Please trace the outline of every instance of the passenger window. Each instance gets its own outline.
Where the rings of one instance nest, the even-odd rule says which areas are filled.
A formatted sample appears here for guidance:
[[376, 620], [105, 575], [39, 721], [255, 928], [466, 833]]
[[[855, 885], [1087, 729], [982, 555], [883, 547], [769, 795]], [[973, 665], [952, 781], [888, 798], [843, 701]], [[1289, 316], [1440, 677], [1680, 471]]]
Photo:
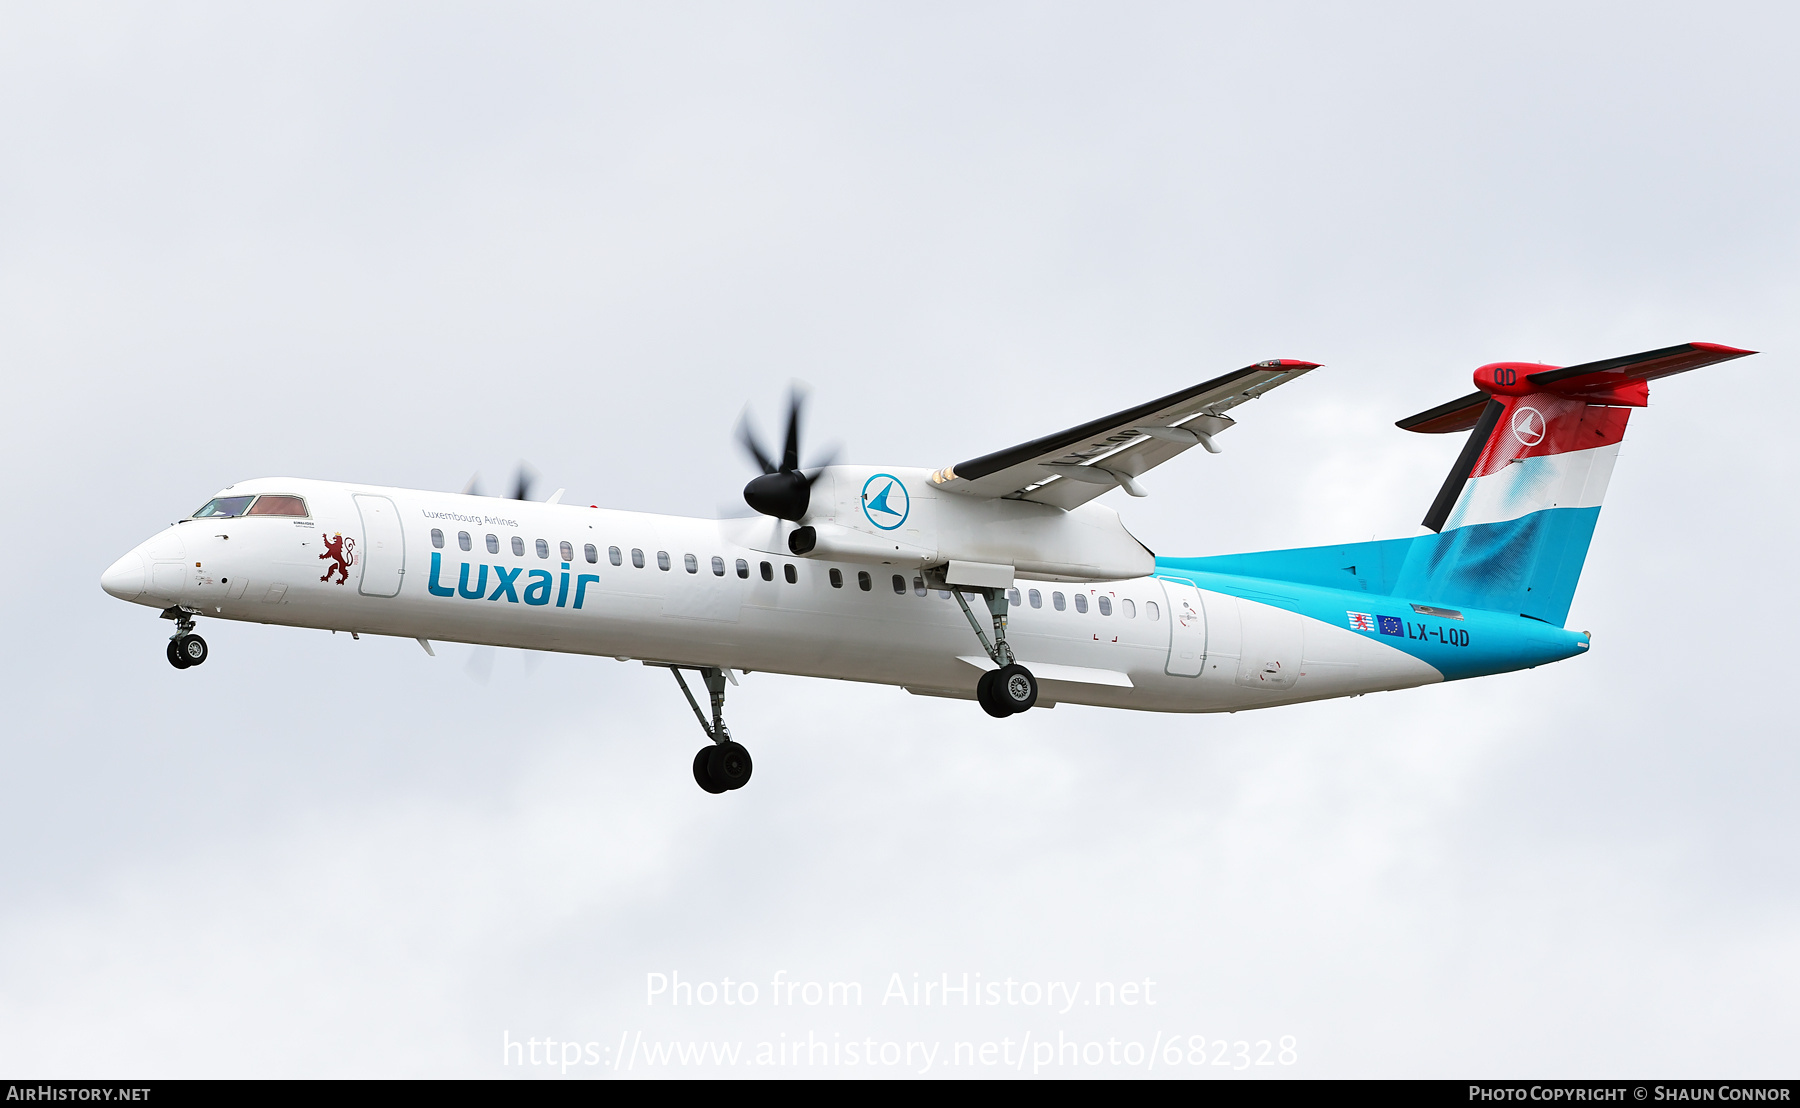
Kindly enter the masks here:
[[784, 566], [784, 577], [787, 583], [792, 584], [797, 583], [797, 575], [795, 566], [791, 563], [786, 563]]
[[726, 573], [724, 560], [718, 556], [711, 557], [711, 566], [713, 574], [719, 577], [723, 577]]
[[490, 554], [498, 554], [500, 549], [499, 545], [499, 541], [496, 535], [489, 533], [485, 538], [485, 542], [487, 550]]
[[430, 532], [432, 546], [437, 549], [442, 549], [445, 544], [445, 539], [442, 530], [434, 528]]
[[537, 556], [541, 559], [547, 559], [549, 556], [549, 546], [547, 540], [539, 538], [535, 542], [535, 548]]
[[1042, 595], [1040, 591], [1036, 589], [1032, 589], [1028, 591], [1029, 605], [1036, 610], [1042, 607]]
[[868, 592], [872, 590], [872, 579], [870, 574], [866, 571], [858, 571], [858, 586], [861, 591]]
[[1007, 589], [1007, 595], [1010, 606], [1015, 607], [1020, 606], [1022, 602], [1020, 591], [1016, 588]]
[[584, 544], [584, 556], [586, 561], [590, 564], [594, 564], [598, 562], [598, 552], [596, 548], [593, 544]]
[[1078, 592], [1074, 594], [1074, 604], [1076, 612], [1080, 614], [1085, 614], [1088, 610], [1088, 602], [1086, 594]]
[[616, 546], [610, 546], [608, 553], [610, 563], [615, 566], [622, 566], [622, 553], [620, 548]]
[[640, 548], [633, 548], [631, 552], [631, 558], [633, 566], [640, 569], [645, 568], [645, 559], [643, 550]]
[[248, 515], [265, 515], [287, 517], [304, 517], [308, 515], [304, 502], [301, 497], [288, 495], [263, 495], [250, 509]]
[[773, 568], [771, 563], [767, 561], [762, 561], [759, 566], [761, 578], [766, 582], [771, 582], [773, 579]]
[[669, 554], [665, 551], [657, 551], [657, 560], [658, 568], [663, 571], [668, 571], [671, 567], [671, 562]]
[[524, 542], [521, 536], [516, 535], [511, 537], [511, 546], [513, 555], [517, 557], [523, 557], [525, 552], [524, 547]]
[[1112, 603], [1110, 597], [1104, 596], [1099, 596], [1098, 601], [1099, 615], [1108, 616], [1112, 615]]
[[1160, 619], [1159, 606], [1153, 601], [1147, 601], [1145, 605], [1146, 617], [1153, 622]]
[[748, 579], [749, 575], [749, 568], [746, 559], [736, 559], [735, 566], [737, 576], [741, 579]]
[[1119, 602], [1121, 613], [1125, 618], [1136, 618], [1136, 613], [1134, 601], [1128, 598], [1122, 598]]
[[1059, 591], [1052, 592], [1052, 601], [1054, 609], [1058, 611], [1064, 611], [1066, 608], [1066, 600], [1064, 594]]
[[922, 578], [915, 576], [913, 579], [913, 585], [914, 593], [919, 597], [926, 597], [928, 594], [928, 590]]
[[574, 557], [572, 544], [566, 541], [564, 541], [559, 544], [559, 549], [562, 561], [573, 561]]
[[471, 550], [472, 546], [471, 536], [467, 531], [458, 532], [458, 543], [461, 550], [466, 552]]
[[892, 585], [894, 592], [898, 595], [904, 596], [906, 592], [906, 582], [904, 576], [895, 573], [892, 578]]
[[242, 516], [254, 498], [249, 496], [215, 498], [195, 512], [193, 518], [225, 518]]
[[836, 588], [842, 588], [843, 584], [843, 579], [841, 571], [834, 567], [829, 570], [828, 576], [831, 587]]
[[690, 553], [684, 555], [684, 567], [687, 573], [692, 574], [697, 574], [698, 570], [698, 564], [697, 557]]
[[946, 590], [938, 590], [938, 594], [941, 599], [949, 599], [951, 595], [950, 591]]

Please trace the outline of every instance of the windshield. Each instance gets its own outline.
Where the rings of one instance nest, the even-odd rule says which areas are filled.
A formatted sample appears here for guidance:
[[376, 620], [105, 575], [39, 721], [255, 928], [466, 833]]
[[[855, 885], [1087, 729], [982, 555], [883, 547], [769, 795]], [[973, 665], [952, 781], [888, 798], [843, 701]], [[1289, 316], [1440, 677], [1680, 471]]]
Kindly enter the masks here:
[[300, 517], [306, 517], [308, 513], [302, 497], [289, 495], [262, 495], [247, 514]]
[[193, 518], [222, 517], [234, 517], [243, 515], [254, 498], [250, 496], [216, 497], [194, 513]]

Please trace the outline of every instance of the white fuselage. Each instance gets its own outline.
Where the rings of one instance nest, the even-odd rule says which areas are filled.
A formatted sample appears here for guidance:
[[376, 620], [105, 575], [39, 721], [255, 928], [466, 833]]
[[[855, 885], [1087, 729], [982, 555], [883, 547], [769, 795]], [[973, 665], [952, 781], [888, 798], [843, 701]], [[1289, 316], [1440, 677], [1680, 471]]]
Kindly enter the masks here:
[[[231, 494], [282, 493], [305, 498], [308, 518], [261, 516], [186, 519], [145, 542], [110, 568], [103, 583], [113, 595], [160, 608], [178, 606], [207, 618], [809, 676], [902, 686], [919, 693], [971, 698], [987, 659], [956, 599], [923, 587], [919, 569], [782, 554], [775, 521], [759, 518], [710, 520], [310, 480], [270, 478], [238, 483]], [[1018, 657], [1041, 681], [1040, 705], [1067, 702], [1172, 712], [1231, 711], [1420, 685], [1443, 679], [1426, 663], [1348, 630], [1245, 599], [1150, 576], [1083, 585], [1019, 579], [1007, 635]], [[353, 548], [343, 570], [330, 554], [339, 535]], [[1286, 673], [1263, 672], [1268, 658], [1285, 658]]]

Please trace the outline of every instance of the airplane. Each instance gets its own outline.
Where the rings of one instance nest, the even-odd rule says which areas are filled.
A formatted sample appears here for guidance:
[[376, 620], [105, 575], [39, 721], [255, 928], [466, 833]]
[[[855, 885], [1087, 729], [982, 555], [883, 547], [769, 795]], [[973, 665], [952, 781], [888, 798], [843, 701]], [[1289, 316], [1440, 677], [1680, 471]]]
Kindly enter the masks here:
[[[1408, 432], [1469, 435], [1415, 537], [1194, 558], [1153, 555], [1098, 498], [1115, 488], [1141, 498], [1146, 473], [1197, 445], [1215, 454], [1237, 408], [1319, 368], [1316, 362], [1265, 360], [1082, 425], [938, 469], [831, 464], [802, 468], [799, 394], [792, 399], [780, 458], [765, 453], [745, 422], [739, 434], [762, 472], [744, 488], [747, 518], [691, 518], [560, 504], [562, 489], [542, 503], [500, 498], [280, 476], [237, 482], [112, 563], [100, 580], [109, 595], [157, 609], [176, 625], [165, 654], [177, 670], [204, 664], [209, 648], [194, 629], [200, 617], [415, 639], [429, 655], [438, 641], [604, 656], [671, 670], [707, 738], [691, 764], [696, 784], [715, 795], [744, 787], [754, 765], [723, 719], [726, 689], [741, 673], [772, 672], [903, 687], [913, 694], [971, 700], [996, 719], [1062, 703], [1176, 713], [1232, 712], [1400, 689], [1536, 667], [1586, 653], [1592, 637], [1564, 626], [1631, 409], [1648, 405], [1649, 381], [1755, 353], [1715, 344], [1690, 343], [1570, 366], [1498, 361], [1474, 370], [1475, 392], [1397, 422]], [[704, 710], [682, 673], [698, 674], [711, 701]]]

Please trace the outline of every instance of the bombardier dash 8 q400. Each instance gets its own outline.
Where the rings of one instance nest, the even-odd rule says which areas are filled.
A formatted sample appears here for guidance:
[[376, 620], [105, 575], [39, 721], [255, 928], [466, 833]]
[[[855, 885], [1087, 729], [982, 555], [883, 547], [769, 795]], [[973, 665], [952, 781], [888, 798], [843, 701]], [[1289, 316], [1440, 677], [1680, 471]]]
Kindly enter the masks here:
[[[1569, 367], [1501, 362], [1474, 371], [1475, 392], [1398, 422], [1410, 432], [1470, 434], [1415, 537], [1209, 557], [1155, 557], [1097, 497], [1115, 488], [1143, 497], [1142, 475], [1196, 445], [1215, 453], [1236, 408], [1318, 368], [1308, 361], [1264, 361], [1083, 425], [939, 469], [837, 465], [801, 468], [798, 398], [793, 401], [780, 460], [767, 456], [744, 427], [744, 442], [763, 470], [743, 491], [757, 518], [703, 520], [560, 504], [561, 491], [542, 503], [299, 478], [240, 481], [120, 558], [101, 577], [108, 594], [158, 609], [176, 624], [166, 656], [180, 670], [207, 660], [196, 617], [415, 638], [426, 651], [442, 640], [614, 657], [671, 669], [709, 741], [693, 758], [695, 782], [714, 794], [745, 785], [753, 763], [724, 723], [725, 690], [737, 671], [765, 671], [902, 686], [913, 693], [975, 700], [994, 718], [1060, 702], [1165, 712], [1229, 712], [1425, 685], [1539, 666], [1586, 652], [1590, 636], [1563, 628], [1631, 409], [1647, 405], [1650, 381], [1754, 352], [1693, 342]], [[711, 697], [705, 712], [681, 671], [697, 672]]]

